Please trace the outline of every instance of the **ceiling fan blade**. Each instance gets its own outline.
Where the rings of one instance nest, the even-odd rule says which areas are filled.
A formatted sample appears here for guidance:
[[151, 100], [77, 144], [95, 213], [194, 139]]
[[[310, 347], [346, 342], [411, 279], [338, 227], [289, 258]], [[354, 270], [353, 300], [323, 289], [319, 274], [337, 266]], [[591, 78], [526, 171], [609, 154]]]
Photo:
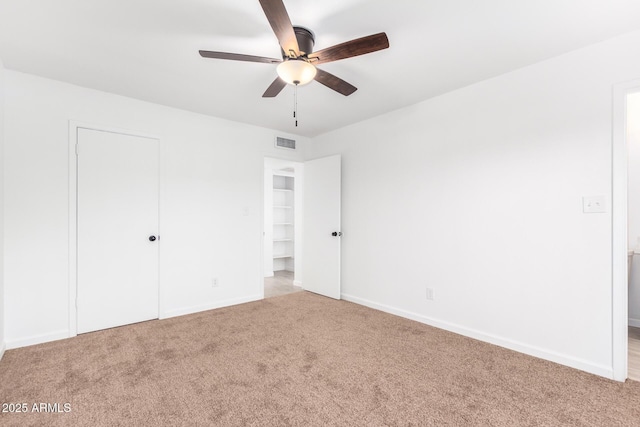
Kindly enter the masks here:
[[370, 53], [384, 49], [389, 48], [389, 42], [386, 33], [383, 32], [353, 40], [330, 47], [313, 53], [308, 57], [314, 65], [316, 65]]
[[264, 98], [269, 98], [276, 97], [282, 90], [286, 85], [286, 84], [283, 80], [278, 77], [277, 77], [267, 89], [262, 96]]
[[315, 77], [315, 80], [329, 88], [346, 96], [348, 96], [355, 92], [357, 89], [356, 87], [343, 80], [332, 74], [317, 68], [317, 73]]
[[284, 4], [281, 0], [260, 0], [260, 3], [267, 18], [277, 38], [282, 49], [288, 57], [292, 51], [297, 58], [300, 54], [297, 39], [292, 25]]
[[271, 58], [248, 55], [231, 53], [199, 50], [201, 56], [205, 58], [209, 58], [231, 60], [251, 62], [266, 63], [278, 63], [283, 62], [279, 59]]

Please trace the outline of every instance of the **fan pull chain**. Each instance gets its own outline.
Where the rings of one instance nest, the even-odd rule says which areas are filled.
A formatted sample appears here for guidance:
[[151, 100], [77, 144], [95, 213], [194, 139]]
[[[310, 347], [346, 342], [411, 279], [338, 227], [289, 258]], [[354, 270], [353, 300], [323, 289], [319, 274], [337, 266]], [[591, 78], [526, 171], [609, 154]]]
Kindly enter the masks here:
[[297, 94], [298, 86], [299, 85], [295, 84], [294, 91], [294, 107], [293, 116], [295, 120], [295, 127], [298, 127], [297, 112], [298, 107], [297, 98]]

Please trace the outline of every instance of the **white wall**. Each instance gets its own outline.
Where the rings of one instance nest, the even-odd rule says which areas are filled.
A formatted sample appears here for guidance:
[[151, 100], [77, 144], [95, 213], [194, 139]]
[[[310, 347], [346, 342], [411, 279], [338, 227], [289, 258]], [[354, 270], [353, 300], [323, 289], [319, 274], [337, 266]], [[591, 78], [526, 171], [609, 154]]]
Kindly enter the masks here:
[[6, 348], [5, 339], [5, 303], [4, 280], [4, 156], [3, 152], [4, 142], [4, 80], [4, 67], [0, 59], [0, 360]]
[[636, 327], [640, 327], [640, 93], [628, 95], [627, 104], [627, 128], [628, 162], [629, 167], [628, 174], [628, 237], [629, 249], [634, 249], [639, 253], [633, 256], [629, 288], [629, 324]]
[[[162, 317], [176, 315], [259, 298], [263, 290], [262, 265], [263, 157], [268, 156], [300, 160], [301, 153], [274, 149], [274, 131], [182, 111], [7, 70], [6, 75], [5, 177], [6, 265], [6, 339], [9, 348], [65, 337], [69, 335], [68, 266], [68, 171], [68, 124], [70, 119], [152, 134], [161, 139], [161, 262], [160, 277]], [[219, 288], [212, 288], [212, 277], [219, 278]], [[302, 146], [307, 142], [304, 138], [296, 137]]]
[[[640, 78], [640, 32], [635, 32], [458, 90], [430, 100], [312, 139], [307, 159], [341, 152], [343, 161], [342, 293], [344, 298], [605, 376], [612, 376], [611, 213], [583, 214], [582, 196], [605, 195], [611, 201], [612, 84]], [[434, 289], [434, 301], [426, 300], [426, 287]]]

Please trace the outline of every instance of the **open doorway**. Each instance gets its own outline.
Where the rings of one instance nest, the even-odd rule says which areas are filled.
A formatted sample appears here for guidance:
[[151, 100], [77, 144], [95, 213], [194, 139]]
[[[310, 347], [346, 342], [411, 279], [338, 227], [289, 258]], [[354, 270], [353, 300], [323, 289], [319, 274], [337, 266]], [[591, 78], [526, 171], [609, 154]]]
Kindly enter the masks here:
[[626, 99], [626, 145], [628, 156], [628, 247], [629, 274], [628, 281], [628, 379], [640, 381], [640, 92], [628, 93]]
[[302, 163], [265, 158], [264, 214], [264, 297], [267, 298], [295, 293], [302, 290], [300, 277], [301, 273], [302, 215]]
[[[628, 378], [630, 357], [629, 345], [631, 341], [630, 336], [635, 330], [630, 328], [630, 305], [639, 301], [630, 301], [636, 297], [630, 293], [634, 286], [633, 281], [640, 278], [640, 271], [636, 266], [640, 261], [640, 254], [636, 255], [635, 250], [638, 243], [637, 229], [629, 223], [637, 221], [634, 202], [629, 203], [629, 196], [638, 192], [640, 188], [634, 188], [637, 184], [631, 182], [634, 178], [629, 179], [629, 170], [634, 168], [632, 175], [637, 174], [637, 166], [631, 166], [630, 156], [636, 155], [629, 150], [637, 150], [638, 142], [631, 143], [630, 133], [632, 126], [639, 120], [633, 108], [629, 110], [629, 101], [637, 100], [633, 94], [640, 94], [640, 79], [613, 85], [613, 109], [612, 180], [612, 338], [612, 379], [623, 382]], [[635, 365], [635, 354], [634, 359], [631, 363]]]

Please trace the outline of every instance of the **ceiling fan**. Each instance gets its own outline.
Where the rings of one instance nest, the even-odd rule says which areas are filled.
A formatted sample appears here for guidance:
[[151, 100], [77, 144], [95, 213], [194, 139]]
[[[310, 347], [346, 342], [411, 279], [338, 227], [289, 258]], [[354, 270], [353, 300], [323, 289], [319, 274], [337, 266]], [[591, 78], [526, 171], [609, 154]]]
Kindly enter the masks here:
[[279, 64], [277, 68], [278, 76], [261, 97], [269, 98], [277, 96], [287, 84], [302, 85], [314, 80], [341, 94], [347, 96], [356, 91], [356, 87], [334, 75], [315, 67], [318, 65], [365, 54], [388, 48], [389, 44], [388, 38], [384, 32], [356, 39], [314, 52], [313, 48], [315, 40], [313, 32], [306, 28], [292, 25], [284, 4], [282, 0], [259, 0], [265, 14], [279, 42], [282, 53], [282, 59], [271, 58], [241, 54], [199, 50], [201, 57], [273, 64]]

